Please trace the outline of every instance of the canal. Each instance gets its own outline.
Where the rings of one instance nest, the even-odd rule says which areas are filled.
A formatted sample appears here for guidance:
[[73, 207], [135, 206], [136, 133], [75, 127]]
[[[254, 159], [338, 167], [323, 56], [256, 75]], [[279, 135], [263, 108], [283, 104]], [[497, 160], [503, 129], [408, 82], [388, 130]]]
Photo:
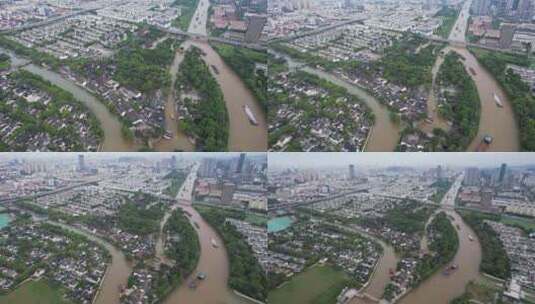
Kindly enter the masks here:
[[19, 57], [12, 52], [0, 48], [0, 52], [7, 53], [11, 58], [14, 68], [22, 68], [34, 74], [38, 75], [64, 90], [70, 92], [75, 98], [83, 103], [97, 118], [104, 133], [104, 138], [99, 151], [115, 151], [119, 152], [126, 151], [137, 151], [141, 146], [124, 138], [121, 131], [121, 123], [118, 118], [109, 111], [104, 104], [99, 101], [87, 91], [79, 86], [74, 82], [57, 73], [30, 63], [30, 61]]
[[170, 139], [161, 138], [160, 140], [153, 143], [153, 146], [156, 151], [194, 151], [195, 149], [194, 145], [188, 138], [179, 128], [179, 123], [177, 111], [176, 94], [175, 85], [179, 67], [184, 57], [184, 53], [177, 50], [173, 61], [169, 69], [169, 72], [171, 76], [171, 83], [165, 105], [165, 121], [166, 131], [170, 133], [171, 137]]
[[[259, 103], [242, 81], [206, 41], [188, 39], [182, 45], [185, 49], [193, 45], [199, 48], [206, 54], [203, 59], [208, 66], [213, 66], [218, 72], [210, 68], [212, 74], [220, 86], [223, 93], [229, 119], [229, 130], [228, 151], [267, 151], [267, 127], [266, 114]], [[109, 111], [105, 105], [83, 88], [79, 86], [74, 82], [53, 71], [34, 65], [10, 52], [0, 49], [10, 55], [13, 65], [24, 69], [40, 76], [61, 88], [73, 94], [75, 98], [84, 103], [97, 118], [104, 133], [104, 139], [99, 151], [112, 151], [116, 152], [129, 151], [137, 151], [142, 148], [141, 144], [126, 139], [122, 134], [122, 125], [119, 119]], [[178, 118], [176, 110], [174, 86], [173, 84], [165, 104], [165, 127], [172, 135], [170, 140], [163, 139], [153, 142], [153, 148], [158, 151], [173, 151], [178, 150], [191, 151], [195, 149], [194, 145], [178, 127]], [[177, 51], [169, 70], [172, 82], [174, 84], [183, 54]], [[207, 0], [201, 0], [197, 10], [200, 18], [206, 21], [206, 16], [209, 4]], [[248, 107], [257, 121], [257, 125], [251, 124], [244, 110]], [[197, 22], [193, 18], [190, 27], [204, 27], [206, 33], [206, 24]], [[203, 31], [197, 28], [194, 32]]]
[[363, 235], [374, 240], [376, 242], [380, 244], [383, 249], [383, 253], [377, 264], [373, 273], [367, 284], [360, 292], [360, 296], [355, 297], [348, 303], [353, 304], [366, 304], [379, 303], [375, 300], [383, 297], [386, 286], [390, 283], [390, 272], [396, 269], [399, 258], [395, 253], [394, 248], [383, 241], [369, 234], [361, 229], [357, 231]]
[[[219, 73], [215, 73], [213, 68], [209, 69], [219, 84], [222, 90], [229, 118], [229, 140], [228, 147], [229, 151], [240, 151], [259, 152], [267, 150], [267, 126], [266, 115], [261, 107], [259, 103], [242, 81], [222, 59], [208, 43], [196, 40], [191, 43], [207, 54], [203, 58], [208, 66], [215, 66]], [[247, 105], [251, 111], [259, 124], [253, 125], [249, 120], [244, 110]]]
[[[433, 129], [438, 128], [448, 131], [450, 127], [447, 120], [442, 117], [439, 113], [438, 103], [436, 99], [436, 95], [441, 88], [437, 86], [436, 79], [437, 81], [437, 76], [444, 61], [444, 57], [443, 55], [438, 55], [432, 68], [432, 83], [431, 87], [427, 101], [427, 118], [431, 121], [430, 123], [424, 120], [420, 124], [420, 129], [427, 133], [432, 133]], [[446, 53], [444, 51], [444, 56]]]

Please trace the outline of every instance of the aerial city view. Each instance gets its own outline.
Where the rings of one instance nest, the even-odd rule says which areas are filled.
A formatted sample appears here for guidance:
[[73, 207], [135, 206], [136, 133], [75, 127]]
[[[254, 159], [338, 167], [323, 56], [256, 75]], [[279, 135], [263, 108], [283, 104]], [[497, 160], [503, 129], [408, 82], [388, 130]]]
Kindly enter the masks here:
[[383, 151], [535, 151], [535, 62], [533, 58], [535, 35], [535, 3], [531, 0], [295, 0], [269, 0], [268, 5], [268, 21], [264, 31], [268, 47], [268, 94], [269, 98], [268, 145], [270, 151]]
[[266, 107], [267, 53], [261, 43], [263, 27], [267, 21], [267, 0], [240, 1], [174, 0], [7, 0], [0, 3], [0, 151], [267, 151]]
[[268, 158], [268, 252], [268, 304], [289, 303], [400, 303], [404, 304], [535, 303], [535, 154], [507, 153], [466, 154], [450, 153], [404, 154], [366, 153], [362, 154], [336, 153], [269, 153]]
[[535, 304], [535, 0], [0, 0], [0, 304], [492, 304]]
[[267, 206], [266, 185], [267, 161], [265, 153], [218, 154], [120, 153], [85, 154], [67, 153], [56, 154], [10, 153], [0, 157], [0, 303], [40, 304], [112, 303], [208, 303], [251, 304], [264, 302], [267, 295], [267, 279], [264, 271], [268, 264], [267, 241]]

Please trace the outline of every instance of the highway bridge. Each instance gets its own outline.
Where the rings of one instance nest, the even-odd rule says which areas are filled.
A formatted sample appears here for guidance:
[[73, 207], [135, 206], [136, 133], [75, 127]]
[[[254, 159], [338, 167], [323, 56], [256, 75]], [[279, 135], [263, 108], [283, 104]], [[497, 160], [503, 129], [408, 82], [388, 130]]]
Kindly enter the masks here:
[[96, 11], [96, 10], [100, 9], [100, 7], [98, 8], [94, 8], [77, 11], [67, 14], [47, 19], [46, 20], [21, 26], [6, 30], [0, 30], [0, 34], [12, 34], [17, 32], [48, 25], [68, 18]]
[[[449, 44], [454, 47], [464, 48], [467, 47], [471, 47], [483, 49], [491, 51], [503, 52], [513, 54], [520, 54], [517, 52], [510, 50], [493, 47], [472, 43], [449, 39], [442, 38], [437, 36], [429, 36], [423, 35], [416, 33], [392, 29], [387, 28], [377, 27], [386, 31], [401, 33], [410, 33], [418, 36], [424, 39], [434, 42], [445, 43]], [[276, 37], [268, 40], [268, 43], [280, 43], [289, 42], [300, 38], [317, 34], [325, 32], [343, 26], [350, 24], [362, 22], [367, 18], [357, 18], [338, 23], [313, 30], [297, 34], [291, 35], [287, 37]]]
[[0, 204], [9, 204], [18, 201], [22, 200], [33, 199], [59, 193], [80, 187], [87, 185], [93, 184], [97, 184], [98, 182], [103, 181], [100, 179], [92, 179], [94, 180], [87, 181], [64, 187], [49, 191], [42, 192], [30, 195], [24, 196], [22, 196], [0, 200]]
[[305, 206], [321, 202], [332, 200], [338, 198], [344, 197], [352, 194], [366, 192], [368, 191], [369, 187], [368, 185], [362, 185], [351, 191], [330, 196], [306, 201], [298, 202], [293, 202], [281, 204], [278, 204], [274, 206], [270, 206], [269, 211], [274, 211], [283, 209], [287, 209]]
[[260, 51], [265, 51], [266, 47], [261, 44], [257, 43], [248, 43], [244, 41], [228, 39], [219, 37], [215, 37], [202, 35], [194, 33], [186, 32], [180, 29], [173, 27], [168, 28], [159, 26], [155, 26], [161, 31], [169, 34], [191, 38], [195, 40], [210, 42], [214, 42], [252, 49]]
[[321, 33], [337, 28], [343, 26], [364, 21], [367, 18], [360, 17], [348, 20], [316, 29], [313, 30], [300, 33], [291, 35], [287, 37], [276, 37], [268, 40], [268, 43], [272, 43], [287, 42], [298, 39], [304, 37]]

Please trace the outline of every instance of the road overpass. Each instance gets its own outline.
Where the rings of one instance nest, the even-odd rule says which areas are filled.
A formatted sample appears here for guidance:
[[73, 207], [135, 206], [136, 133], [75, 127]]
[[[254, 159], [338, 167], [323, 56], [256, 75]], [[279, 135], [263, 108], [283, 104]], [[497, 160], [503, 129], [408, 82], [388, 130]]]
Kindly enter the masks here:
[[290, 41], [304, 37], [321, 33], [337, 28], [343, 26], [364, 21], [367, 18], [361, 17], [357, 18], [356, 18], [337, 23], [332, 25], [327, 26], [297, 34], [291, 35], [290, 36], [281, 38], [277, 37], [270, 39], [268, 39], [268, 43], [273, 43], [286, 42]]
[[96, 179], [88, 181], [87, 181], [80, 183], [53, 190], [49, 191], [42, 192], [30, 195], [24, 196], [22, 196], [0, 200], [0, 204], [8, 204], [13, 203], [17, 201], [37, 198], [55, 194], [59, 193], [80, 187], [87, 185], [94, 184], [99, 183], [97, 182], [103, 181], [100, 179]]
[[298, 202], [293, 202], [281, 204], [276, 204], [278, 205], [271, 207], [270, 205], [269, 211], [276, 210], [295, 208], [322, 202], [327, 201], [334, 199], [339, 198], [353, 194], [365, 192], [367, 192], [369, 188], [369, 186], [365, 185], [363, 185], [352, 191], [342, 193], [327, 197], [324, 197], [316, 199], [306, 201]]
[[[464, 42], [456, 40], [448, 39], [436, 36], [428, 36], [417, 33], [406, 31], [392, 29], [380, 27], [375, 27], [387, 31], [400, 33], [402, 34], [407, 33], [412, 34], [432, 42], [445, 43], [449, 44], [454, 47], [464, 48], [467, 47], [471, 47], [483, 49], [491, 51], [501, 52], [513, 54], [521, 54], [511, 50], [487, 46], [474, 43]], [[280, 38], [279, 37], [273, 38], [268, 40], [268, 43], [280, 43], [289, 42], [300, 38], [317, 34], [324, 32], [343, 26], [364, 21], [367, 18], [357, 18], [332, 25], [305, 32], [302, 33]]]
[[17, 32], [48, 25], [68, 18], [84, 14], [95, 11], [102, 8], [103, 7], [97, 7], [99, 8], [94, 8], [81, 10], [71, 13], [47, 19], [46, 20], [21, 26], [6, 30], [0, 30], [0, 34], [12, 34]]
[[247, 48], [252, 49], [259, 51], [265, 51], [266, 47], [261, 44], [257, 43], [248, 43], [244, 41], [228, 39], [225, 38], [208, 36], [187, 32], [177, 28], [173, 27], [168, 28], [159, 26], [155, 26], [161, 31], [170, 34], [179, 36], [193, 38], [191, 39], [210, 42], [214, 42], [232, 45], [234, 46]]

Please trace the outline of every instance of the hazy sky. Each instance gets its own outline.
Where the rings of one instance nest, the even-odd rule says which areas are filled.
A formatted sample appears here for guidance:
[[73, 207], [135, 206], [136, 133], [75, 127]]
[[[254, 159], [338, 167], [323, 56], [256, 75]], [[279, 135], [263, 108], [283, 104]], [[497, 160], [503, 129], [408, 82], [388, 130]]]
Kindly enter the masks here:
[[364, 167], [371, 166], [375, 167], [396, 166], [427, 167], [440, 165], [452, 167], [460, 166], [496, 167], [502, 163], [506, 163], [510, 166], [523, 165], [535, 165], [535, 153], [450, 153], [368, 153], [268, 153], [268, 162], [270, 166], [279, 167], [313, 167], [336, 166], [344, 166], [349, 164], [353, 164]]
[[[117, 158], [125, 156], [130, 157], [160, 158], [169, 157], [174, 155], [178, 158], [182, 157], [185, 158], [214, 157], [226, 157], [230, 156], [235, 157], [239, 156], [239, 152], [175, 152], [127, 152], [100, 152], [96, 153], [78, 152], [28, 152], [22, 153], [17, 152], [13, 153], [0, 153], [0, 161], [6, 159], [23, 159], [34, 160], [53, 159], [66, 158], [75, 159], [80, 154], [85, 155], [87, 159]], [[251, 153], [247, 153], [247, 156], [251, 157], [264, 155], [267, 153], [261, 153], [253, 152]]]
[[[452, 167], [465, 167], [469, 166], [488, 167], [495, 167], [505, 162], [510, 166], [525, 165], [535, 165], [535, 153], [441, 153], [373, 153], [369, 152], [363, 153], [323, 153], [319, 152], [309, 153], [273, 153], [269, 152], [268, 157], [269, 165], [275, 167], [332, 167], [345, 166], [352, 164], [363, 167], [409, 166], [414, 167], [427, 167], [440, 165]], [[107, 158], [125, 156], [150, 157], [170, 157], [174, 154], [179, 158], [193, 158], [210, 156], [215, 157], [230, 156], [237, 157], [239, 153], [139, 153], [62, 153], [0, 153], [0, 160], [17, 158], [34, 160], [56, 158], [66, 158], [75, 159], [77, 154], [85, 154], [87, 159]], [[267, 153], [247, 153], [249, 157], [263, 155]]]

